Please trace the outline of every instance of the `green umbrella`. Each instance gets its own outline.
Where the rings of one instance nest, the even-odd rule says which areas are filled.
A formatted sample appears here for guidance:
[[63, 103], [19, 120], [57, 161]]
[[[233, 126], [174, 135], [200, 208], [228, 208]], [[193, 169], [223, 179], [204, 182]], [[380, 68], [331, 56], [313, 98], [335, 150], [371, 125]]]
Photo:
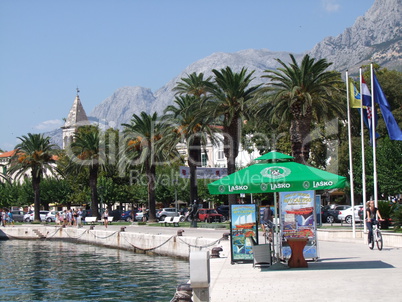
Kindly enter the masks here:
[[257, 163], [213, 182], [208, 185], [209, 192], [212, 194], [229, 194], [252, 193], [282, 192], [291, 191], [321, 190], [339, 188], [344, 188], [346, 184], [346, 177], [341, 176], [309, 166], [290, 161], [293, 157], [277, 152], [270, 152], [256, 159], [259, 160], [271, 160], [274, 162], [264, 163]]

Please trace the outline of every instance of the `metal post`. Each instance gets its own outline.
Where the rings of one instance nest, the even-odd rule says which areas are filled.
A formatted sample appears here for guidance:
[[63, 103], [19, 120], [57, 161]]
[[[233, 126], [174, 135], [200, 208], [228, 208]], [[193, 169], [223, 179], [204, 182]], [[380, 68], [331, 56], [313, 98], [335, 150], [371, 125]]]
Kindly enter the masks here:
[[190, 253], [190, 278], [191, 286], [193, 289], [193, 302], [209, 302], [210, 300], [209, 296], [210, 276], [210, 256], [209, 251], [199, 251]]

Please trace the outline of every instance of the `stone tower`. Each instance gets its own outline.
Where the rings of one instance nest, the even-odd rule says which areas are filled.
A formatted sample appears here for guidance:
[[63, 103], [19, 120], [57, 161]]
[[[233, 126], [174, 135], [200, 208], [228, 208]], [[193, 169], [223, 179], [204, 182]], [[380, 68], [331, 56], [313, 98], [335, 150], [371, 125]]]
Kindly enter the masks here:
[[77, 130], [79, 126], [90, 125], [90, 123], [81, 102], [79, 96], [79, 90], [77, 87], [77, 94], [64, 125], [62, 128], [63, 132], [63, 150], [73, 141], [74, 134]]

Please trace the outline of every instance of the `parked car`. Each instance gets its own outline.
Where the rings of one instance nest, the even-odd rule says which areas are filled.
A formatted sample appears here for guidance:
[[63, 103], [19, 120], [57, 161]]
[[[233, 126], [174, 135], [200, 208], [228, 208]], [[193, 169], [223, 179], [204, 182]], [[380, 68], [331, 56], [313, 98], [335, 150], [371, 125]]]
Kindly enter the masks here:
[[[143, 213], [142, 211], [138, 211], [135, 215], [135, 220], [138, 221], [143, 221]], [[148, 210], [146, 210], [145, 217], [145, 218], [147, 221], [149, 217], [149, 213]]]
[[351, 207], [350, 207], [344, 210], [339, 211], [338, 218], [340, 221], [344, 221], [349, 224], [353, 223], [352, 222], [352, 215], [354, 212], [355, 221], [358, 222], [362, 221], [362, 220], [359, 215], [359, 210], [363, 208], [363, 205], [357, 205], [359, 206], [354, 206], [353, 212]]
[[60, 211], [51, 211], [46, 215], [45, 220], [48, 222], [55, 222], [56, 220], [56, 214]]
[[16, 222], [22, 222], [24, 221], [24, 217], [26, 213], [24, 211], [18, 210], [15, 210], [11, 211], [13, 219]]
[[164, 220], [166, 216], [167, 217], [170, 217], [179, 216], [178, 210], [175, 208], [162, 208], [156, 212], [156, 216], [158, 220]]
[[209, 223], [214, 221], [217, 222], [221, 222], [224, 220], [223, 215], [218, 213], [215, 209], [199, 209], [198, 214], [199, 220], [203, 222], [209, 222]]
[[117, 209], [115, 210], [111, 210], [113, 211], [109, 212], [109, 217], [113, 217], [113, 221], [117, 221], [121, 219], [121, 216], [123, 212], [121, 210], [117, 210]]
[[224, 220], [228, 220], [229, 218], [229, 205], [222, 205], [217, 208], [217, 212], [223, 216]]
[[[27, 218], [26, 214], [24, 217], [24, 221], [26, 222], [30, 222], [34, 221], [34, 213], [32, 210], [32, 214], [31, 212]], [[42, 221], [46, 221], [46, 215], [50, 212], [48, 211], [40, 211], [40, 220]]]
[[23, 220], [25, 222], [29, 222], [30, 220], [30, 216], [33, 212], [34, 211], [29, 211], [24, 215]]
[[133, 213], [131, 212], [134, 212], [134, 216], [136, 215], [137, 211], [136, 209], [132, 210], [125, 211], [121, 213], [120, 220], [128, 221], [129, 222], [133, 221]]
[[340, 222], [339, 218], [338, 220], [339, 211], [344, 210], [351, 207], [348, 205], [333, 205], [331, 206], [324, 206], [321, 212], [322, 220], [323, 223], [327, 223]]

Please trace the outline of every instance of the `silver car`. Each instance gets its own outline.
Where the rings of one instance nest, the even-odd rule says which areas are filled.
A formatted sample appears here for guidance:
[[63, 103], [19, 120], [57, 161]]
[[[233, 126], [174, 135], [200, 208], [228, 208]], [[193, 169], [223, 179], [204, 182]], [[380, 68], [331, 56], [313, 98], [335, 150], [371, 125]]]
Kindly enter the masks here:
[[157, 219], [162, 220], [164, 220], [166, 216], [167, 217], [170, 217], [179, 216], [179, 214], [176, 208], [163, 208], [158, 211], [157, 211], [156, 215]]

